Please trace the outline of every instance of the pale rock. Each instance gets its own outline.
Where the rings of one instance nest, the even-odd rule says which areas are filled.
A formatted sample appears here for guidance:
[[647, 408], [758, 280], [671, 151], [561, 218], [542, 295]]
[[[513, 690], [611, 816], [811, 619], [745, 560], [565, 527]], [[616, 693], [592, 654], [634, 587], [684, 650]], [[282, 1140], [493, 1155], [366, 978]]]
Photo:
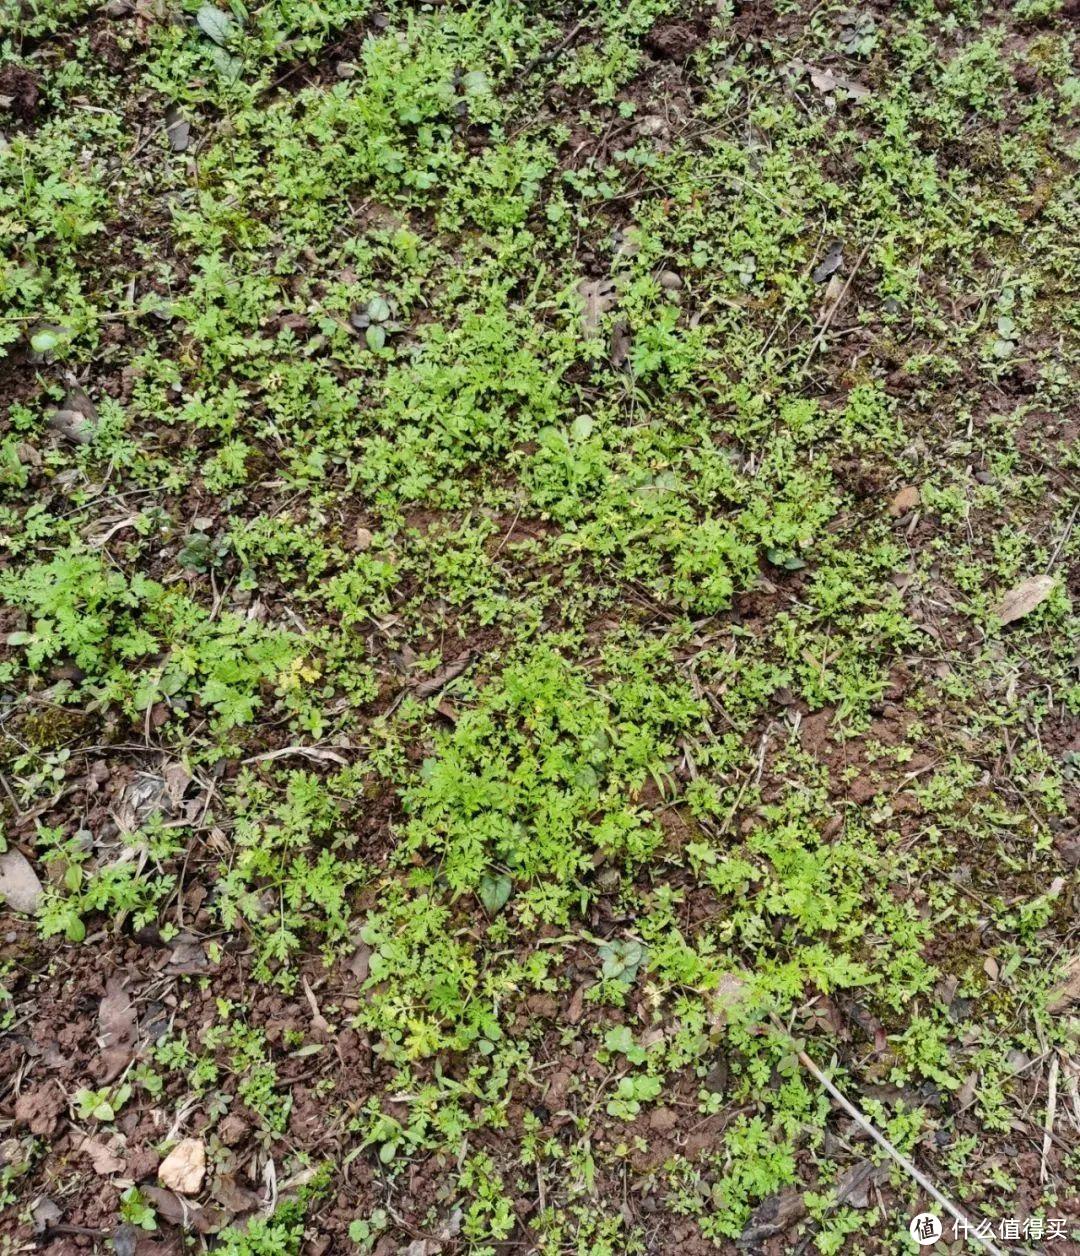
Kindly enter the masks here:
[[159, 1181], [165, 1186], [181, 1195], [192, 1196], [198, 1194], [204, 1180], [206, 1168], [205, 1146], [200, 1139], [190, 1138], [179, 1142], [162, 1162], [158, 1170]]

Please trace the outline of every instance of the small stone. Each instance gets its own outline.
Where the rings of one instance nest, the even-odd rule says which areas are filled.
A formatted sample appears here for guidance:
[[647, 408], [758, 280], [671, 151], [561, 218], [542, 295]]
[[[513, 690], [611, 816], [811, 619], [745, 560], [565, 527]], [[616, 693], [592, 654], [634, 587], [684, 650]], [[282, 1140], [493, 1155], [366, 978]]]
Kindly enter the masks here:
[[166, 1157], [158, 1169], [158, 1178], [163, 1185], [181, 1195], [192, 1196], [198, 1194], [204, 1180], [206, 1168], [205, 1146], [200, 1139], [190, 1138], [181, 1141]]
[[657, 279], [662, 289], [669, 291], [677, 291], [683, 288], [684, 282], [680, 275], [673, 271], [669, 270], [662, 271]]
[[356, 548], [361, 551], [366, 551], [371, 548], [373, 541], [373, 534], [367, 527], [360, 526], [356, 528], [355, 539]]
[[14, 847], [0, 854], [0, 902], [12, 911], [26, 915], [35, 915], [43, 895], [42, 883], [29, 861]]

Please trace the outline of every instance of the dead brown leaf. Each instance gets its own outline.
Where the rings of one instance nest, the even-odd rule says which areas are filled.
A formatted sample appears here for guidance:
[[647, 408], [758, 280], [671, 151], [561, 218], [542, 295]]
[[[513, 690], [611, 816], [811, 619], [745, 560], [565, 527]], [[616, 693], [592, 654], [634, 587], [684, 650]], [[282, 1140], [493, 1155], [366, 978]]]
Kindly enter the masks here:
[[575, 990], [572, 996], [567, 1010], [566, 1019], [569, 1024], [573, 1025], [577, 1024], [580, 1019], [582, 1014], [585, 988], [584, 985], [579, 985]]
[[346, 962], [346, 967], [361, 984], [368, 979], [369, 972], [371, 949], [366, 943], [360, 941], [355, 950]]
[[820, 92], [824, 94], [839, 92], [854, 100], [861, 100], [871, 95], [871, 89], [863, 83], [835, 73], [823, 68], [806, 65], [812, 85]]
[[191, 783], [193, 778], [184, 765], [179, 762], [171, 762], [163, 771], [166, 793], [174, 808], [179, 806], [188, 787]]
[[914, 485], [907, 485], [899, 490], [889, 503], [889, 514], [897, 518], [908, 513], [920, 504], [920, 489]]
[[1080, 1001], [1080, 953], [1071, 957], [1064, 966], [1062, 978], [1050, 993], [1047, 1004], [1048, 1010], [1053, 1013], [1064, 1011], [1070, 1004]]
[[101, 1141], [90, 1137], [85, 1137], [78, 1145], [78, 1151], [90, 1159], [95, 1173], [100, 1176], [108, 1176], [121, 1172], [125, 1169], [125, 1161], [114, 1149], [117, 1140], [113, 1140], [113, 1145], [108, 1145]]
[[201, 1234], [213, 1233], [222, 1228], [228, 1221], [227, 1215], [217, 1208], [204, 1208], [185, 1200], [172, 1191], [153, 1186], [141, 1186], [140, 1191], [152, 1205], [159, 1216], [169, 1224]]
[[1053, 575], [1044, 574], [1026, 578], [1006, 593], [998, 603], [993, 612], [1003, 626], [1025, 617], [1039, 606], [1050, 594], [1056, 583], [1056, 579]]
[[220, 1173], [215, 1177], [211, 1191], [212, 1196], [223, 1209], [233, 1216], [254, 1211], [260, 1208], [263, 1202], [260, 1196], [239, 1182], [232, 1173]]
[[415, 682], [414, 691], [417, 697], [427, 697], [437, 692], [466, 670], [472, 658], [472, 653], [467, 653], [449, 662], [425, 679]]
[[106, 983], [106, 992], [99, 1005], [98, 1020], [98, 1037], [102, 1049], [99, 1075], [100, 1081], [110, 1081], [117, 1077], [134, 1057], [137, 1028], [136, 1009], [122, 980], [111, 976]]

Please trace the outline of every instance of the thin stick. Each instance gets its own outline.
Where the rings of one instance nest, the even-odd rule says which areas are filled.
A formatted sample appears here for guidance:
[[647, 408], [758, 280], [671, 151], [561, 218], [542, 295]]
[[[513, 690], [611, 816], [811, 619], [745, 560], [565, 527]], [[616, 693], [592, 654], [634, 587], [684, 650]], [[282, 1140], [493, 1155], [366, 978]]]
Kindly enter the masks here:
[[530, 76], [537, 69], [542, 65], [549, 64], [558, 58], [575, 40], [585, 24], [584, 21], [578, 21], [555, 47], [533, 59], [515, 76], [515, 81], [519, 82]]
[[1059, 557], [1071, 534], [1080, 508], [1079, 502], [1072, 512], [1061, 536], [1058, 541], [1053, 554], [1048, 564], [1046, 569], [1048, 573], [1052, 571], [1057, 562]]
[[864, 247], [859, 255], [836, 300], [828, 311], [816, 336], [802, 364], [802, 369], [806, 368], [816, 352], [823, 343], [825, 337], [840, 306], [845, 299], [852, 282], [858, 272], [870, 249], [876, 241], [876, 235]]
[[1057, 1087], [1059, 1067], [1059, 1059], [1056, 1053], [1051, 1058], [1048, 1074], [1047, 1091], [1047, 1105], [1044, 1122], [1044, 1130], [1040, 1168], [1040, 1182], [1045, 1183], [1048, 1178], [1048, 1159], [1052, 1145], [1057, 1102]]
[[[901, 1153], [845, 1097], [805, 1052], [795, 1048], [797, 1058], [802, 1066], [819, 1082], [846, 1113], [925, 1191], [953, 1216], [963, 1229], [965, 1237], [974, 1241], [993, 1256], [1006, 1256], [1003, 1252], [989, 1240], [980, 1235], [974, 1225], [964, 1213], [950, 1201]], [[790, 1037], [778, 1019], [774, 1015], [773, 1024], [790, 1042]]]
[[349, 767], [349, 760], [336, 752], [325, 748], [299, 745], [292, 745], [262, 753], [242, 760], [243, 765], [273, 760], [290, 756], [299, 756], [318, 761], [329, 761], [345, 767]]

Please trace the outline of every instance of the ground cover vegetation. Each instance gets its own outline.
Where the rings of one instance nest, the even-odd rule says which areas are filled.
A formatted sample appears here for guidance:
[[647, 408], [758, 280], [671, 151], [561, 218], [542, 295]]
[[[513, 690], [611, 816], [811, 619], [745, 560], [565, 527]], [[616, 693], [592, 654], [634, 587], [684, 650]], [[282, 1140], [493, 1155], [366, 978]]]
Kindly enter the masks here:
[[1014, 1250], [1080, 1251], [1080, 947], [1078, 897], [1080, 446], [1080, 10], [1074, 0], [518, 1], [0, 0], [0, 895], [7, 901], [0, 950], [0, 1251], [269, 1255], [916, 1251], [907, 1224], [928, 1197], [827, 1094], [802, 1052], [975, 1223], [1018, 1219]]

